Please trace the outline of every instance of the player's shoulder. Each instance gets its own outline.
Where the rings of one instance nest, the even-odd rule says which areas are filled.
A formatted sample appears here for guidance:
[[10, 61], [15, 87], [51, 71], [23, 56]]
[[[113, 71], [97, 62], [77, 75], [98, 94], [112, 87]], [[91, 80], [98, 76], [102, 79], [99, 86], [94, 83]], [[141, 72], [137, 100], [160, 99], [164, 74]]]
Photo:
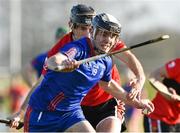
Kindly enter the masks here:
[[47, 52], [45, 52], [38, 54], [34, 59], [33, 57], [32, 62], [38, 62], [45, 59], [47, 56]]
[[60, 43], [65, 42], [65, 43], [73, 41], [72, 36], [72, 32], [70, 32], [66, 34], [60, 39], [59, 43], [60, 42], [62, 42]]
[[89, 38], [87, 37], [81, 37], [81, 38], [77, 40], [72, 42], [73, 43], [81, 46], [87, 48], [90, 46], [88, 45], [92, 45]]
[[124, 41], [120, 40], [119, 40], [115, 45], [112, 51], [120, 50], [121, 49], [127, 46], [125, 44]]
[[174, 67], [178, 68], [180, 65], [180, 58], [175, 58], [177, 59], [174, 59], [170, 61], [165, 64], [167, 67], [168, 68], [176, 68]]
[[43, 58], [47, 57], [47, 53], [49, 52], [45, 52], [40, 54], [39, 53], [38, 57]]

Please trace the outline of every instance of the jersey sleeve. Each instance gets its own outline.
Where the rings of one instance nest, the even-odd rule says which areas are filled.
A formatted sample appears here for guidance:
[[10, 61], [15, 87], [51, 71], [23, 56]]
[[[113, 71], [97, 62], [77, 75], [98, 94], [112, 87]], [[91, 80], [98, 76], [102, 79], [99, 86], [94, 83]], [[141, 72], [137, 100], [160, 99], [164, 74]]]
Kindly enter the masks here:
[[42, 72], [45, 59], [47, 57], [47, 53], [43, 53], [39, 55], [34, 58], [31, 62], [31, 64], [36, 71], [37, 71], [38, 77], [40, 77], [41, 73]]
[[180, 72], [180, 68], [179, 70], [180, 66], [180, 58], [173, 60], [168, 62], [168, 64], [167, 62], [165, 66], [166, 68], [167, 73], [169, 77], [170, 78], [175, 79], [178, 74], [179, 76]]
[[77, 61], [80, 57], [82, 51], [84, 51], [83, 48], [76, 44], [77, 43], [71, 42], [73, 43], [69, 43], [60, 49], [59, 52], [63, 53], [65, 55], [69, 58], [72, 59], [76, 59]]

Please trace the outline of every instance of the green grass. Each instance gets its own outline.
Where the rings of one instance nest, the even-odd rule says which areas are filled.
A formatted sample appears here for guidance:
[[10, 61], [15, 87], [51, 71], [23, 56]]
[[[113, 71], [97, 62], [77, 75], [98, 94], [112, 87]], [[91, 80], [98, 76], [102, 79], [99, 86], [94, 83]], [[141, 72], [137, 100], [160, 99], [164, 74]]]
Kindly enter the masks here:
[[147, 94], [147, 97], [151, 100], [155, 97], [156, 93], [156, 91], [146, 79], [146, 81], [144, 87], [145, 90]]

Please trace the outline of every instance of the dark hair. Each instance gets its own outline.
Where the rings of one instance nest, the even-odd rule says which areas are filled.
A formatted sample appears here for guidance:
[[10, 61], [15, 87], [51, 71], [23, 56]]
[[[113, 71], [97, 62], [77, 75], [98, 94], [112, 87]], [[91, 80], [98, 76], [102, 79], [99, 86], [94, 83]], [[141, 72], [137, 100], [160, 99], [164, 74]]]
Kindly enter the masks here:
[[95, 11], [94, 10], [91, 6], [87, 6], [82, 4], [78, 4], [78, 5], [72, 7], [71, 11], [70, 20], [72, 23], [83, 24], [87, 25], [91, 25], [92, 19], [95, 15]]

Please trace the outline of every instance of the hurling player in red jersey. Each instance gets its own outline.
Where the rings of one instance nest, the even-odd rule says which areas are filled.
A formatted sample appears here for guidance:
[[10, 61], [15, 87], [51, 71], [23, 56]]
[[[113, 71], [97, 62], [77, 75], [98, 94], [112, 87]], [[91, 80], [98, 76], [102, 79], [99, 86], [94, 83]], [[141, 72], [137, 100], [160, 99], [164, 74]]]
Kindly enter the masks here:
[[[89, 93], [85, 99], [83, 100], [82, 105], [86, 119], [88, 119], [93, 126], [98, 130], [96, 131], [111, 131], [117, 129], [118, 131], [121, 126], [123, 114], [122, 116], [123, 111], [122, 106], [117, 106], [122, 110], [119, 111], [120, 115], [120, 119], [117, 119], [115, 112], [117, 112], [116, 107], [117, 103], [115, 99], [100, 88], [98, 84], [89, 92]], [[70, 28], [71, 26], [73, 32], [71, 32], [63, 37], [50, 51], [47, 56], [50, 57], [59, 51], [58, 50], [58, 49], [67, 43], [77, 39], [81, 37], [82, 36], [87, 36], [87, 34], [83, 34], [88, 31], [87, 26], [88, 25], [81, 25], [79, 24], [83, 22], [74, 23], [70, 22]], [[132, 91], [136, 93], [140, 91], [145, 80], [143, 71], [141, 66], [139, 62], [135, 57], [133, 54], [128, 51], [123, 54], [126, 58], [122, 57], [124, 58], [117, 56], [122, 60], [127, 63], [134, 73], [136, 74], [138, 81], [135, 88], [141, 88], [137, 91]], [[120, 78], [116, 67], [114, 64], [112, 71], [112, 76], [116, 81], [120, 82]], [[113, 50], [118, 50], [125, 47], [124, 43], [120, 41]], [[93, 113], [88, 113], [92, 111], [90, 110], [94, 110], [95, 114], [99, 114], [101, 115], [97, 118], [89, 119], [92, 118]], [[46, 72], [46, 67], [43, 73], [44, 75]], [[110, 110], [106, 110], [112, 107], [112, 111]], [[106, 109], [101, 109], [101, 107], [105, 107]], [[102, 113], [100, 113], [96, 112], [98, 111]], [[75, 17], [74, 19], [76, 20], [77, 21]]]
[[[180, 84], [180, 58], [175, 59], [168, 62], [163, 66], [159, 68], [152, 73], [150, 77], [150, 83], [159, 90], [156, 95], [156, 97], [151, 101], [154, 103], [155, 109], [153, 113], [144, 117], [144, 124], [145, 132], [179, 132], [180, 130], [180, 96], [176, 93], [178, 92], [180, 88], [173, 87], [172, 82], [169, 82], [168, 88], [167, 85], [167, 79], [173, 80], [175, 81], [178, 87]], [[166, 94], [164, 90], [168, 91], [168, 95]]]

